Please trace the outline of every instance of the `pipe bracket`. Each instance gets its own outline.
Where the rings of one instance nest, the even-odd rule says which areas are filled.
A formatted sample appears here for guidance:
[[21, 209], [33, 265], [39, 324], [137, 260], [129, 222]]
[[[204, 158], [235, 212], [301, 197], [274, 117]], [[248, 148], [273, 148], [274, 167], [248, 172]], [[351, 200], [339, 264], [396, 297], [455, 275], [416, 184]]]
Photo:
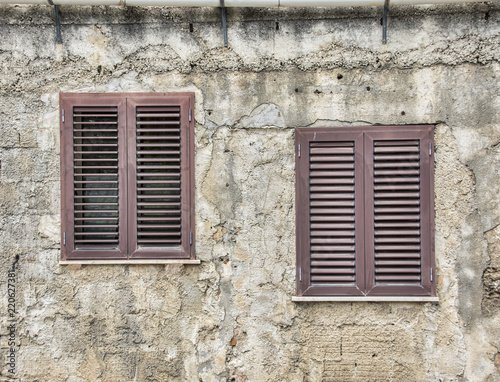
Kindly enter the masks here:
[[57, 44], [62, 44], [61, 30], [60, 26], [59, 11], [59, 5], [54, 5], [54, 16], [56, 27], [56, 38]]
[[385, 2], [383, 8], [383, 14], [382, 23], [383, 29], [382, 40], [382, 44], [387, 44], [387, 17], [389, 6], [389, 4], [390, 0], [385, 0]]
[[228, 47], [228, 43], [227, 26], [227, 21], [226, 8], [224, 2], [224, 0], [220, 0], [220, 5], [222, 17], [222, 23], [224, 42], [224, 47]]

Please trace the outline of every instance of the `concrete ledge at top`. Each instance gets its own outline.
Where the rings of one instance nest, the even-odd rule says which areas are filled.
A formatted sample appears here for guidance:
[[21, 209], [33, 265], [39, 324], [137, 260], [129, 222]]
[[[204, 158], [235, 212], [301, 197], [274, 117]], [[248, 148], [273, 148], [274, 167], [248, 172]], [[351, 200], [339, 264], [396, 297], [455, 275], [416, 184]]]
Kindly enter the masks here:
[[400, 296], [402, 297], [394, 296], [381, 296], [359, 297], [355, 297], [347, 296], [343, 297], [337, 296], [336, 297], [330, 296], [303, 296], [301, 297], [297, 296], [293, 296], [292, 299], [293, 302], [426, 302], [439, 303], [439, 298], [437, 297], [418, 296], [410, 297]]
[[136, 260], [60, 260], [59, 263], [61, 265], [153, 265], [157, 264], [161, 265], [166, 264], [178, 264], [193, 265], [197, 265], [201, 264], [201, 260], [191, 260], [187, 259], [185, 260], [181, 259], [149, 260], [138, 259]]

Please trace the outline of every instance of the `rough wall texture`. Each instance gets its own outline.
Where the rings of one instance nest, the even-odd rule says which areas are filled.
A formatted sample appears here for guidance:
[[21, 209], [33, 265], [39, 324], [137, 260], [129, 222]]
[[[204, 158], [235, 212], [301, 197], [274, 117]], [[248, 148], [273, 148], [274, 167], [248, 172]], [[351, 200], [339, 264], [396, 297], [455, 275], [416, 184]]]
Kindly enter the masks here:
[[[0, 6], [0, 180], [1, 380], [50, 381], [500, 381], [500, 83], [500, 5], [391, 7], [387, 45], [381, 45], [380, 9], [229, 9], [229, 47], [224, 49], [218, 9], [61, 7], [63, 46], [56, 46], [52, 7]], [[292, 303], [295, 287], [294, 128], [301, 126], [345, 126], [365, 124], [436, 124], [435, 181], [436, 251], [439, 303]], [[197, 256], [202, 265], [60, 266], [60, 206], [58, 92], [127, 92], [131, 91], [195, 91]], [[16, 261], [16, 292], [15, 339], [17, 343], [15, 376], [10, 375], [8, 361], [11, 318], [8, 313], [8, 271]]]

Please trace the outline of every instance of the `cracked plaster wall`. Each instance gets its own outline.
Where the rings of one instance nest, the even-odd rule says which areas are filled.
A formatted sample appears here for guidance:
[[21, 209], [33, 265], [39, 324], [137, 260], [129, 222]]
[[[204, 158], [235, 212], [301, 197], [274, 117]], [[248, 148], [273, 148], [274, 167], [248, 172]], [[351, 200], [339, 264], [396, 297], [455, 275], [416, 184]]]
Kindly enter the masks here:
[[[388, 45], [381, 45], [380, 8], [318, 9], [228, 9], [229, 48], [223, 47], [218, 9], [61, 7], [63, 46], [56, 46], [51, 7], [0, 6], [0, 255], [1, 283], [0, 354], [3, 361], [7, 355], [6, 274], [19, 254], [17, 278], [18, 336], [17, 381], [380, 381], [500, 381], [500, 247], [499, 171], [500, 167], [499, 61], [500, 53], [500, 5], [486, 4], [390, 8]], [[393, 303], [291, 303], [295, 289], [294, 128], [300, 126], [344, 126], [368, 124], [428, 124], [435, 124], [435, 164], [436, 257], [439, 304]], [[195, 95], [197, 257], [203, 261], [200, 266], [59, 266], [60, 224], [58, 92], [130, 92], [135, 91], [194, 91]], [[2, 361], [0, 379], [10, 377], [6, 363]]]

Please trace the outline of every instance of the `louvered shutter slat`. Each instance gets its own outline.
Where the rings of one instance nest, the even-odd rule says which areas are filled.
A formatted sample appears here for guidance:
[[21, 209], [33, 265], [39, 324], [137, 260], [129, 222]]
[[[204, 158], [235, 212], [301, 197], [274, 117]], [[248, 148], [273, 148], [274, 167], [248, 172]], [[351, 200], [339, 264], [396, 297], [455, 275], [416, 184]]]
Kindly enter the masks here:
[[151, 148], [165, 148], [176, 147], [180, 147], [180, 144], [172, 143], [158, 143], [154, 142], [156, 143], [141, 143], [137, 144], [137, 148], [139, 148], [141, 149], [146, 147]]
[[354, 236], [354, 231], [353, 233], [354, 225], [351, 230], [339, 231], [337, 226], [335, 224], [331, 224], [329, 230], [321, 231], [316, 228], [312, 225], [311, 226], [311, 237], [318, 236], [323, 236], [321, 237], [330, 236], [334, 237], [337, 236]]
[[345, 179], [325, 178], [322, 178], [318, 179], [310, 179], [310, 184], [313, 185], [331, 185], [335, 186], [340, 185], [345, 185], [354, 184], [352, 179]]
[[[310, 205], [312, 206], [310, 207], [354, 207], [354, 201], [346, 200], [335, 200], [333, 197], [331, 200], [323, 201], [311, 201]], [[353, 209], [349, 210], [352, 214]]]
[[[327, 238], [321, 237], [323, 238], [317, 239], [315, 237], [315, 233], [311, 233], [311, 245], [319, 244], [324, 245], [330, 245], [333, 247], [334, 245], [351, 244], [353, 245], [352, 248], [354, 248], [354, 240], [353, 238], [344, 238], [340, 237], [334, 238]], [[328, 233], [329, 237], [333, 236], [332, 234]]]
[[[399, 171], [399, 175], [403, 175], [410, 176], [420, 175], [420, 173], [418, 169], [400, 169]], [[387, 170], [375, 170], [374, 173], [375, 176], [382, 176], [389, 177], [393, 175], [393, 170], [389, 169]]]
[[375, 230], [375, 237], [387, 235], [388, 236], [401, 236], [399, 235], [408, 236], [419, 236], [421, 231], [417, 230], [385, 230], [379, 229], [381, 230]]
[[176, 221], [180, 222], [181, 221], [180, 217], [168, 217], [163, 216], [159, 217], [140, 217], [137, 219], [139, 222], [144, 221], [157, 221], [163, 220], [171, 222], [172, 221]]
[[388, 191], [386, 190], [395, 191], [409, 191], [418, 190], [421, 188], [416, 184], [392, 184], [388, 186], [386, 185], [380, 185], [376, 184], [374, 187], [374, 191]]
[[[315, 253], [311, 254], [311, 259], [328, 259], [332, 258], [345, 260], [346, 259], [353, 259], [354, 261], [354, 255], [350, 252], [341, 252], [343, 251], [336, 253]], [[340, 248], [337, 249], [340, 250]]]
[[343, 186], [339, 185], [334, 187], [328, 186], [312, 186], [311, 185], [310, 190], [312, 193], [317, 192], [353, 192], [355, 187], [351, 186]]
[[[414, 183], [419, 181], [419, 177], [398, 177], [396, 178], [391, 178], [391, 182], [394, 183]], [[386, 181], [386, 179], [382, 178], [378, 179], [374, 179], [375, 184], [380, 183], [385, 183]]]
[[[99, 229], [94, 232], [82, 232], [84, 233], [75, 232], [75, 236], [78, 237], [84, 237], [87, 239], [81, 239], [87, 241], [92, 241], [92, 236], [97, 236], [102, 237], [106, 236], [107, 237], [111, 237], [118, 236], [118, 232], [108, 232], [104, 234], [103, 233], [102, 231], [103, 227], [99, 227]], [[93, 228], [91, 227], [85, 226], [85, 228]]]
[[419, 151], [418, 146], [414, 146], [412, 141], [408, 141], [406, 142], [395, 142], [392, 144], [379, 144], [381, 145], [375, 144], [374, 147], [374, 154], [381, 153], [418, 153]]
[[420, 227], [420, 223], [415, 221], [409, 222], [400, 222], [402, 221], [394, 222], [378, 222], [376, 221], [374, 225], [375, 228], [418, 228]]
[[[118, 240], [111, 240], [91, 239], [83, 240], [75, 239], [75, 243], [80, 245], [81, 246], [91, 247], [91, 248], [95, 249], [99, 249], [109, 247], [115, 247], [119, 244]], [[112, 244], [117, 244], [115, 245]]]
[[354, 197], [353, 192], [349, 193], [311, 193], [310, 199], [318, 199], [335, 200], [352, 199], [353, 201]]
[[392, 213], [396, 213], [400, 217], [407, 219], [407, 216], [402, 214], [420, 213], [420, 209], [417, 207], [409, 207], [407, 208], [403, 206], [408, 204], [404, 203], [406, 202], [396, 200], [391, 204], [394, 205], [402, 203], [403, 205], [402, 207], [398, 207], [390, 208], [392, 207], [375, 208], [375, 213], [383, 216], [375, 216], [375, 220], [383, 219], [388, 216], [386, 216], [381, 214]]
[[[314, 221], [311, 219], [318, 219], [322, 215], [331, 215], [332, 221], [338, 221], [344, 219], [346, 221], [350, 221], [354, 210], [350, 208], [349, 209], [343, 208], [311, 208], [310, 211], [312, 216], [310, 221]], [[336, 217], [332, 215], [341, 215]]]
[[[137, 121], [137, 125], [140, 126], [151, 126], [156, 125], [167, 126], [174, 125], [172, 126], [178, 125], [178, 122], [174, 121]], [[151, 114], [149, 115], [138, 115], [139, 118], [143, 118], [154, 117], [158, 116], [155, 114]], [[167, 117], [170, 115], [164, 115]]]
[[139, 133], [179, 133], [181, 129], [177, 128], [164, 128], [166, 129], [160, 128], [138, 128], [135, 130]]
[[323, 243], [319, 243], [324, 245], [320, 246], [311, 245], [311, 256], [314, 256], [320, 254], [320, 252], [324, 252], [324, 256], [327, 256], [327, 252], [331, 254], [333, 259], [335, 256], [335, 252], [354, 252], [355, 248], [354, 245], [350, 246], [341, 245], [340, 243], [333, 245], [328, 246]]
[[[108, 132], [106, 133], [114, 132], [118, 133], [118, 129], [108, 128], [110, 129], [93, 129], [93, 132], [95, 133], [99, 133]], [[85, 129], [76, 129], [76, 128], [72, 130], [76, 133], [89, 132]]]
[[317, 163], [313, 165], [311, 165], [311, 169], [320, 170], [353, 170], [353, 169], [352, 165], [348, 163], [344, 164], [339, 164], [321, 163]]
[[[98, 221], [101, 220], [97, 217], [93, 218], [91, 217], [81, 218], [75, 217], [74, 221], [82, 221], [86, 220], [91, 221]], [[106, 219], [108, 220], [112, 220], [117, 221], [118, 219], [118, 217], [110, 217]]]
[[[344, 180], [345, 179], [340, 179], [337, 181], [342, 182], [343, 180], [348, 184], [349, 184], [349, 180], [352, 179], [353, 173], [353, 171], [317, 171], [315, 172], [310, 174], [311, 178], [327, 178], [331, 177], [338, 178], [347, 178]], [[315, 168], [311, 168], [312, 170]], [[327, 179], [322, 179], [325, 180]]]
[[[145, 171], [141, 172], [141, 177], [147, 179], [148, 177], [152, 177], [156, 178], [160, 177], [164, 177], [168, 178], [173, 177], [180, 177], [180, 172], [160, 172]], [[158, 184], [167, 184], [165, 183], [174, 184], [179, 184], [178, 180], [177, 179], [171, 180], [173, 179], [166, 179], [165, 181], [157, 179], [154, 179], [154, 182]], [[143, 179], [139, 180], [138, 179], [138, 184], [147, 182]], [[157, 153], [153, 155], [158, 155]]]
[[73, 202], [74, 214], [73, 218], [74, 224], [74, 246], [76, 250], [107, 249], [117, 249], [119, 241], [118, 162], [118, 131], [116, 127], [118, 123], [117, 107], [104, 107], [100, 108], [88, 107], [74, 107], [73, 112], [73, 145], [74, 149], [73, 166], [73, 179], [74, 189]]
[[312, 266], [324, 266], [328, 267], [345, 266], [353, 266], [355, 265], [354, 261], [324, 261], [314, 260], [310, 262]]
[[[77, 123], [79, 124], [77, 125], [82, 126], [88, 125], [92, 126], [109, 125], [117, 125], [117, 121], [82, 121]], [[84, 118], [82, 117], [88, 118], [92, 118], [84, 115], [80, 115], [79, 118]], [[107, 118], [99, 115], [95, 117], [98, 118]], [[114, 118], [114, 116], [110, 117], [113, 118]], [[74, 117], [76, 118], [76, 114]]]
[[374, 156], [375, 161], [394, 160], [404, 161], [409, 160], [418, 160], [419, 158], [418, 154], [408, 154], [400, 155], [392, 153], [392, 155], [388, 155], [376, 154]]
[[181, 164], [181, 158], [180, 154], [181, 140], [180, 128], [175, 128], [171, 126], [180, 126], [180, 107], [138, 106], [136, 110], [136, 144], [137, 214], [137, 245], [139, 249], [176, 249], [181, 247], [181, 224], [171, 224], [172, 220], [181, 223]]
[[326, 229], [330, 230], [335, 229], [354, 229], [354, 224], [341, 223], [333, 224], [319, 224], [311, 223], [311, 229]]
[[354, 276], [337, 276], [332, 275], [328, 276], [314, 276], [311, 280], [311, 281], [319, 283], [338, 284], [350, 284], [354, 282]]
[[[113, 188], [96, 188], [98, 187], [92, 189], [95, 191], [112, 191], [115, 189]], [[87, 189], [85, 188], [76, 188], [73, 190], [78, 191], [84, 191]]]
[[[393, 261], [389, 260], [378, 260], [377, 263], [381, 268], [381, 270], [383, 266], [392, 266], [394, 265]], [[420, 266], [421, 264], [422, 263], [418, 260], [407, 260], [406, 263], [406, 265], [411, 266]]]

